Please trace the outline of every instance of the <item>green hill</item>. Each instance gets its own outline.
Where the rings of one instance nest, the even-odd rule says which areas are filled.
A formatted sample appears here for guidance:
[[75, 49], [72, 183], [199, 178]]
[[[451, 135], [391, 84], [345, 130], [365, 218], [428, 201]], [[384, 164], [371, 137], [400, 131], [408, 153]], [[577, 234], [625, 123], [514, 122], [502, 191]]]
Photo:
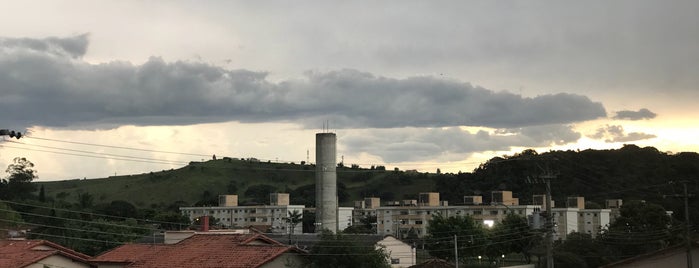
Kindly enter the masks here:
[[[178, 205], [190, 205], [215, 204], [217, 196], [221, 194], [239, 194], [240, 203], [266, 203], [269, 192], [291, 192], [292, 203], [312, 205], [314, 200], [315, 166], [304, 164], [260, 162], [254, 159], [236, 159], [227, 157], [222, 159], [203, 162], [192, 162], [187, 166], [177, 169], [134, 175], [116, 176], [99, 179], [81, 179], [38, 183], [44, 186], [47, 197], [74, 203], [80, 193], [88, 193], [92, 195], [95, 203], [106, 203], [116, 200], [125, 200], [139, 207], [162, 207], [178, 202]], [[338, 193], [341, 205], [352, 206], [352, 201], [368, 196], [379, 196], [390, 199], [416, 196], [418, 192], [431, 191], [434, 187], [432, 176], [424, 173], [387, 171], [378, 169], [365, 169], [354, 166], [338, 168]]]
[[[594, 206], [604, 206], [604, 199], [620, 198], [625, 200], [638, 199], [663, 205], [667, 210], [682, 211], [682, 199], [663, 197], [681, 193], [681, 181], [688, 181], [689, 193], [699, 192], [699, 153], [664, 153], [652, 147], [641, 148], [634, 145], [626, 145], [622, 148], [613, 150], [555, 151], [540, 154], [530, 149], [516, 155], [492, 158], [471, 173], [447, 174], [436, 174], [388, 170], [382, 167], [366, 169], [355, 166], [338, 168], [338, 197], [342, 206], [352, 206], [352, 201], [369, 196], [381, 197], [382, 201], [410, 199], [416, 199], [419, 192], [439, 191], [441, 199], [453, 204], [461, 203], [464, 195], [482, 195], [484, 203], [490, 202], [489, 192], [495, 190], [510, 190], [524, 204], [529, 204], [533, 194], [544, 193], [542, 185], [530, 183], [548, 170], [556, 174], [556, 179], [552, 181], [553, 197], [557, 204], [565, 204], [566, 196], [583, 196]], [[259, 162], [253, 159], [244, 160], [225, 158], [203, 162], [193, 162], [180, 169], [125, 176], [118, 176], [101, 179], [42, 182], [47, 197], [76, 204], [80, 193], [88, 193], [93, 196], [95, 205], [122, 199], [142, 208], [160, 208], [197, 205], [215, 205], [219, 194], [238, 194], [240, 204], [267, 203], [269, 192], [289, 192], [293, 203], [314, 206], [314, 165], [304, 164]], [[691, 210], [699, 211], [699, 199], [690, 199]], [[692, 213], [693, 220], [699, 221], [699, 213]]]

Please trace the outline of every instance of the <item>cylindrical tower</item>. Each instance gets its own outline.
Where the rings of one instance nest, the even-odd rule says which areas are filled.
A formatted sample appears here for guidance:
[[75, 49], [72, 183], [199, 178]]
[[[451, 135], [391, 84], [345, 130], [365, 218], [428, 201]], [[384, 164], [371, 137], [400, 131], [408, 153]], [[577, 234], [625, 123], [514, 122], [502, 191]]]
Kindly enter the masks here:
[[326, 229], [336, 233], [338, 228], [337, 223], [337, 215], [338, 203], [337, 196], [336, 157], [336, 133], [317, 133], [316, 136], [316, 233]]

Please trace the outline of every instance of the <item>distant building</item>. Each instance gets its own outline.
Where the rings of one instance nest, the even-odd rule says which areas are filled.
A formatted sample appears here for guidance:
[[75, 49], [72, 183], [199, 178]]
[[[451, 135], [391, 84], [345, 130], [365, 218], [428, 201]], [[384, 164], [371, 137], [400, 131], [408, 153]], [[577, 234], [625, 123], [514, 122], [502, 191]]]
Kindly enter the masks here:
[[[379, 207], [366, 207], [366, 200], [355, 202], [356, 206], [353, 214], [354, 224], [361, 224], [362, 220], [368, 217], [376, 216], [376, 223], [372, 226], [377, 235], [392, 235], [398, 238], [402, 238], [412, 231], [421, 237], [427, 234], [427, 227], [434, 214], [440, 214], [445, 217], [458, 216], [469, 216], [484, 226], [492, 226], [496, 223], [501, 221], [509, 214], [514, 214], [528, 219], [530, 226], [536, 229], [543, 228], [546, 222], [543, 212], [543, 205], [519, 205], [518, 199], [512, 196], [511, 191], [495, 191], [491, 193], [493, 203], [482, 205], [482, 196], [464, 196], [464, 205], [449, 205], [439, 199], [439, 193], [420, 193], [417, 205], [412, 202], [401, 201], [403, 202], [390, 201]], [[554, 239], [565, 239], [569, 233], [574, 232], [586, 233], [595, 237], [614, 220], [610, 217], [612, 209], [586, 209], [584, 197], [572, 197], [567, 199], [567, 208], [552, 208], [552, 214], [555, 227]], [[545, 201], [545, 195], [535, 196], [533, 199], [536, 204]], [[373, 198], [372, 203], [379, 203], [378, 198]]]
[[[354, 217], [355, 224], [361, 224], [361, 220], [366, 217], [375, 216], [377, 221], [374, 227], [376, 234], [383, 235], [392, 235], [400, 239], [406, 236], [411, 230], [421, 237], [426, 235], [428, 223], [434, 214], [440, 214], [446, 217], [455, 216], [471, 216], [477, 221], [484, 225], [491, 226], [505, 218], [507, 214], [515, 214], [524, 217], [540, 210], [540, 206], [526, 205], [506, 205], [502, 204], [484, 205], [460, 205], [450, 206], [444, 202], [440, 202], [439, 197], [439, 193], [421, 193], [417, 205], [401, 205], [401, 203], [387, 202], [388, 205], [371, 208], [354, 207]], [[512, 198], [508, 198], [512, 202]]]
[[275, 205], [266, 205], [238, 206], [238, 199], [237, 195], [225, 195], [219, 196], [219, 206], [213, 207], [179, 207], [182, 214], [189, 217], [191, 221], [203, 216], [213, 216], [223, 228], [239, 228], [254, 227], [260, 230], [282, 233], [302, 233], [302, 224], [297, 224], [292, 232], [286, 221], [290, 213], [295, 211], [303, 215], [304, 205], [289, 205], [289, 195], [284, 193], [274, 193], [269, 197]]
[[519, 201], [518, 198], [514, 198], [511, 191], [492, 191], [491, 194], [491, 203], [495, 204], [510, 205], [519, 205]]
[[479, 205], [483, 204], [482, 196], [464, 196], [463, 201], [464, 205]]
[[[292, 231], [288, 229], [292, 227], [287, 222], [290, 213], [298, 212], [302, 215], [304, 210], [306, 209], [304, 205], [290, 205], [290, 197], [288, 193], [270, 193], [270, 205], [238, 206], [238, 195], [223, 195], [219, 196], [219, 206], [213, 207], [180, 207], [181, 213], [186, 216], [192, 221], [203, 216], [212, 216], [216, 219], [222, 228], [242, 228], [253, 227], [263, 232], [280, 233], [287, 233], [299, 234], [303, 232], [303, 227], [301, 223], [297, 224]], [[338, 207], [336, 214], [339, 231], [349, 227], [353, 222], [352, 216], [354, 208], [350, 207]]]
[[[543, 194], [532, 195], [532, 205], [537, 205], [541, 206], [543, 212], [544, 211], [546, 210], [546, 196], [547, 195]], [[552, 199], [551, 201], [551, 207], [554, 208], [555, 208], [555, 203]]]
[[416, 259], [416, 252], [412, 245], [406, 243], [400, 240], [395, 237], [390, 235], [387, 235], [381, 240], [375, 243], [377, 248], [382, 248], [387, 254], [388, 263], [390, 264], [392, 268], [406, 268], [415, 265]]
[[[589, 209], [567, 208], [552, 208], [552, 218], [554, 226], [554, 240], [565, 240], [568, 234], [572, 232], [585, 233], [591, 235], [593, 238], [598, 236], [600, 232], [608, 226], [611, 222], [610, 213], [611, 215], [611, 209]], [[531, 216], [534, 219], [530, 219], [531, 226], [536, 229], [544, 229], [545, 220], [544, 215], [538, 212]]]

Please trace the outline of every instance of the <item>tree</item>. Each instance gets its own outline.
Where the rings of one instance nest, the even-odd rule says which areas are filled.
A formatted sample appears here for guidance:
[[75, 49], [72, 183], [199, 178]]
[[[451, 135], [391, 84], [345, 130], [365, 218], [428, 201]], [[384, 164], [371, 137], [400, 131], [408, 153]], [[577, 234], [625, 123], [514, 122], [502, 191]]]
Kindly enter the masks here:
[[374, 244], [367, 244], [363, 237], [355, 235], [348, 235], [340, 233], [334, 234], [329, 231], [324, 231], [321, 235], [321, 240], [313, 246], [308, 255], [307, 260], [308, 267], [335, 267], [339, 268], [360, 267], [368, 267], [387, 268], [391, 266], [388, 263], [388, 256], [382, 248], [376, 248]]
[[599, 267], [615, 260], [611, 256], [610, 252], [612, 249], [592, 238], [593, 237], [589, 234], [573, 232], [566, 236], [566, 240], [559, 245], [556, 246], [556, 255], [561, 255], [563, 252], [575, 254], [584, 260], [588, 267]]
[[601, 242], [610, 245], [621, 245], [619, 248], [621, 255], [630, 256], [646, 253], [666, 247], [673, 242], [678, 242], [672, 240], [677, 238], [672, 232], [678, 232], [682, 229], [671, 226], [671, 219], [667, 214], [666, 210], [660, 205], [639, 201], [631, 201], [624, 204], [619, 210], [620, 215], [609, 227], [607, 231], [602, 233]]
[[88, 192], [86, 192], [78, 194], [77, 199], [78, 197], [78, 206], [82, 209], [86, 209], [91, 208], [94, 204], [94, 196]]
[[43, 203], [46, 202], [45, 190], [44, 185], [41, 185], [39, 193], [39, 198], [38, 196], [39, 201]]
[[0, 229], [12, 228], [20, 226], [24, 223], [20, 214], [14, 210], [4, 202], [0, 202]]
[[110, 203], [98, 211], [100, 213], [113, 216], [125, 218], [137, 218], [137, 211], [136, 207], [132, 204], [126, 201], [122, 200], [115, 200]]
[[287, 223], [288, 227], [288, 243], [291, 244], [291, 238], [297, 225], [302, 222], [302, 218], [303, 214], [300, 210], [290, 210], [292, 211], [288, 211], [288, 217], [284, 218], [284, 221]]
[[254, 203], [263, 204], [269, 201], [269, 194], [276, 192], [277, 188], [274, 185], [260, 184], [251, 186], [244, 192], [244, 196]]
[[181, 230], [189, 226], [190, 222], [189, 217], [185, 216], [180, 213], [167, 211], [168, 212], [161, 212], [156, 214], [152, 219], [153, 223], [160, 225], [160, 229], [171, 230]]
[[497, 257], [503, 254], [508, 254], [513, 252], [522, 254], [527, 262], [527, 263], [531, 263], [531, 257], [530, 250], [535, 246], [536, 242], [540, 237], [540, 235], [533, 232], [529, 226], [526, 218], [513, 214], [508, 214], [501, 222], [497, 224], [488, 232], [489, 238], [489, 248], [485, 251], [490, 254], [486, 254], [489, 258]]
[[7, 166], [6, 173], [10, 174], [6, 179], [2, 179], [0, 183], [0, 198], [7, 199], [28, 199], [36, 189], [35, 185], [31, 183], [33, 179], [38, 178], [36, 169], [34, 170], [34, 164], [30, 161], [23, 157], [17, 157], [13, 159], [13, 163]]
[[460, 216], [444, 217], [441, 213], [434, 214], [428, 225], [427, 230], [428, 236], [426, 240], [435, 242], [426, 244], [426, 247], [432, 256], [453, 261], [455, 261], [454, 250], [454, 237], [456, 237], [459, 254], [460, 258], [464, 259], [470, 256], [480, 255], [487, 241], [482, 226], [478, 224], [469, 216]]

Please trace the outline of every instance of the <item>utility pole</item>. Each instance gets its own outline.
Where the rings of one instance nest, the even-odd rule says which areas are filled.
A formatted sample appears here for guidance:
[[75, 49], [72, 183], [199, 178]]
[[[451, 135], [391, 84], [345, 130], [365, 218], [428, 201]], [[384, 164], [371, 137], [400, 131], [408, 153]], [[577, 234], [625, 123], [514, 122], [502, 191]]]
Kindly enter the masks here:
[[[672, 195], [663, 195], [664, 198], [667, 197], [684, 198], [685, 229], [685, 238], [686, 248], [687, 268], [693, 268], [692, 253], [691, 254], [692, 247], [692, 242], [690, 236], [691, 235], [690, 231], [690, 227], [689, 206], [688, 201], [689, 197], [695, 196], [688, 194], [687, 185], [687, 181], [680, 181], [683, 185], [683, 194], [681, 195], [676, 194]], [[670, 185], [676, 183], [675, 181], [670, 181]]]
[[688, 193], [686, 180], [683, 184], [684, 191], [685, 221], [686, 241], [687, 253], [686, 251], [687, 259], [687, 266], [688, 268], [692, 268], [693, 264], [692, 255], [692, 242], [690, 238], [690, 223], [688, 203], [689, 196]]
[[545, 179], [546, 187], [546, 210], [547, 214], [546, 221], [547, 230], [546, 235], [546, 250], [547, 268], [554, 268], [553, 255], [553, 231], [554, 226], [552, 218], [551, 193], [551, 189], [550, 180], [556, 176], [549, 173], [541, 177]]
[[455, 267], [458, 268], [459, 266], [458, 249], [458, 243], [457, 236], [458, 235], [454, 234], [454, 244], [455, 262]]
[[527, 183], [544, 183], [546, 187], [545, 207], [546, 213], [545, 227], [546, 231], [545, 241], [546, 257], [546, 268], [554, 268], [553, 255], [553, 235], [554, 229], [552, 209], [551, 179], [555, 179], [557, 175], [553, 175], [547, 167], [544, 175], [541, 175], [536, 178], [527, 178]]

